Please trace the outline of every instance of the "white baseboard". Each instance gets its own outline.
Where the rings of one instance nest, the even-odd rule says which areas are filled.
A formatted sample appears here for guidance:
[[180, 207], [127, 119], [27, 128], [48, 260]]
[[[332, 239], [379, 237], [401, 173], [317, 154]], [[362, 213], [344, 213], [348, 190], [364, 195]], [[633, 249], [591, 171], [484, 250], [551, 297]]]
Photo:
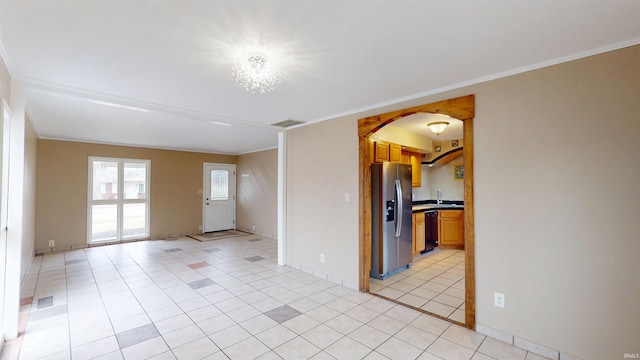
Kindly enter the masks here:
[[476, 324], [476, 332], [522, 349], [553, 360], [583, 360], [579, 358], [548, 347], [498, 330], [480, 324]]
[[345, 287], [352, 290], [359, 291], [359, 286], [341, 278], [326, 274], [318, 270], [311, 268], [298, 264], [290, 262], [286, 265], [297, 270], [299, 270], [324, 280], [327, 280], [338, 285]]

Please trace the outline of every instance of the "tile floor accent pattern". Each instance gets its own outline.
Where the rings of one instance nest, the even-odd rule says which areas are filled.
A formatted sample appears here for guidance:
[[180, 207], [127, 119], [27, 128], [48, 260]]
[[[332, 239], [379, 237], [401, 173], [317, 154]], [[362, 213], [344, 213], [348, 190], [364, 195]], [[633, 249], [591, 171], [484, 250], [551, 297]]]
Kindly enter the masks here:
[[[264, 359], [539, 359], [533, 354], [486, 337], [464, 328], [372, 295], [351, 290], [301, 271], [277, 265], [276, 240], [249, 241], [245, 236], [210, 242], [202, 242], [187, 238], [136, 242], [53, 253], [36, 256], [23, 287], [22, 298], [28, 299], [21, 308], [23, 334], [17, 339], [7, 342], [0, 353], [0, 359]], [[204, 263], [209, 266], [189, 266]], [[50, 305], [40, 309], [38, 304]]]
[[415, 258], [411, 268], [395, 274], [384, 280], [370, 278], [370, 292], [374, 293], [452, 320], [462, 324], [465, 324], [465, 257], [464, 250], [435, 248], [435, 250]]

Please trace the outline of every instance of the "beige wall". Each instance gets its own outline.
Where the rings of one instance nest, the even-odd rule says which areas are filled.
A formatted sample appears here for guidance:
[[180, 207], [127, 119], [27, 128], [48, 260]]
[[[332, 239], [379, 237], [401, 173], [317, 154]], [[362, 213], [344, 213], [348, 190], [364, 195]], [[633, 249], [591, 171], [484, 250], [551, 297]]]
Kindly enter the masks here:
[[24, 163], [23, 208], [22, 247], [21, 275], [20, 279], [23, 279], [31, 264], [35, 251], [35, 235], [36, 213], [36, 180], [37, 158], [37, 137], [30, 120], [27, 115], [25, 118], [25, 148]]
[[412, 148], [422, 150], [425, 152], [432, 152], [432, 139], [428, 137], [415, 133], [406, 130], [395, 126], [386, 126], [375, 133], [370, 139], [383, 141], [393, 143]]
[[[289, 130], [287, 136], [287, 259], [291, 266], [343, 283], [344, 285], [357, 288], [358, 280], [358, 144], [356, 136], [356, 123], [347, 118], [328, 121]], [[320, 263], [320, 253], [325, 254], [326, 263]], [[350, 201], [345, 202], [345, 193], [349, 193]]]
[[84, 246], [87, 242], [87, 198], [88, 156], [94, 156], [145, 159], [151, 160], [151, 182], [150, 235], [152, 239], [199, 232], [198, 227], [202, 221], [202, 200], [203, 162], [235, 164], [236, 156], [105, 145], [47, 140], [38, 140], [36, 235], [36, 250], [48, 249], [48, 240], [56, 240], [56, 246]]
[[[358, 213], [356, 200], [345, 205], [343, 197], [346, 188], [354, 194], [358, 186], [356, 118], [469, 94], [476, 94], [476, 117], [474, 121], [477, 320], [479, 326], [490, 328], [585, 359], [621, 358], [625, 352], [639, 352], [637, 330], [640, 326], [640, 263], [639, 259], [640, 169], [640, 123], [637, 111], [640, 100], [640, 46], [628, 48], [443, 93], [348, 117], [288, 131], [288, 239], [290, 259], [313, 269], [324, 269], [318, 262], [319, 251], [331, 252], [327, 262], [337, 255], [341, 264], [326, 270], [343, 279], [357, 279]], [[506, 294], [506, 309], [493, 307], [493, 291]], [[600, 144], [616, 144], [614, 149], [600, 150]]]
[[413, 188], [413, 201], [424, 200], [436, 200], [438, 188], [442, 190], [442, 200], [447, 200], [464, 201], [464, 181], [454, 179], [454, 168], [456, 165], [463, 164], [464, 158], [462, 156], [446, 164], [438, 165], [431, 167], [425, 164], [421, 166], [422, 176], [421, 186]]
[[[476, 168], [475, 177], [478, 323], [589, 359], [621, 358], [624, 351], [639, 352], [637, 330], [640, 326], [640, 280], [639, 242], [640, 186], [637, 177], [640, 172], [640, 125], [637, 109], [640, 98], [640, 46], [629, 48], [491, 82], [476, 87], [477, 114], [475, 124]], [[507, 307], [503, 311], [492, 305], [493, 291], [505, 292]], [[618, 144], [612, 152], [599, 152], [597, 144]]]
[[278, 149], [256, 152], [237, 156], [237, 229], [277, 239], [277, 217]]
[[[463, 147], [463, 138], [458, 139], [458, 146], [454, 147], [452, 145], [452, 140], [437, 141], [433, 141], [433, 146], [429, 154], [426, 154], [422, 161], [426, 162], [431, 161], [436, 158], [446, 153], [451, 150]], [[435, 146], [441, 146], [440, 152], [435, 152]]]

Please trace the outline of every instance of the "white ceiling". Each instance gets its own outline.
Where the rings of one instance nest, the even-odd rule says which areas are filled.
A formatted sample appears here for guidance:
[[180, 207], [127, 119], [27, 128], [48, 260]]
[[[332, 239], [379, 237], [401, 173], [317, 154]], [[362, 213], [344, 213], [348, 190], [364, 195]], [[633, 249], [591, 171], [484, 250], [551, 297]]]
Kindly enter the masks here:
[[[28, 110], [39, 137], [209, 152], [239, 154], [277, 146], [277, 128], [268, 125], [286, 119], [314, 122], [356, 113], [456, 87], [610, 50], [640, 43], [640, 0], [596, 0], [514, 1], [510, 0], [374, 1], [62, 1], [43, 0], [15, 1], [0, 0], [0, 49], [14, 79], [24, 80]], [[234, 83], [227, 54], [231, 45], [254, 41], [285, 51], [290, 64], [285, 81], [270, 94], [250, 94]], [[222, 127], [211, 122], [231, 124]]]
[[[463, 139], [463, 121], [449, 117], [445, 115], [425, 113], [416, 113], [402, 118], [393, 122], [387, 126], [398, 127], [410, 132], [422, 135], [436, 141], [459, 139]], [[437, 135], [432, 132], [426, 125], [433, 122], [444, 122], [442, 121], [449, 123], [443, 132]]]

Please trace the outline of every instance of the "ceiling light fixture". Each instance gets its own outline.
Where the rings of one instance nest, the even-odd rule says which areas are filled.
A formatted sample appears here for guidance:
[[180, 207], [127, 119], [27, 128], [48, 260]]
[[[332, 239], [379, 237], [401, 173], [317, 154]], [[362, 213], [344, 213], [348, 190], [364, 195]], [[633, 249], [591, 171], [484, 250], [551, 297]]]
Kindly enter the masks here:
[[430, 130], [436, 135], [440, 135], [445, 129], [449, 124], [448, 122], [441, 121], [439, 122], [433, 122], [426, 125], [430, 128]]
[[283, 71], [286, 66], [286, 57], [264, 48], [248, 48], [238, 49], [233, 53], [232, 73], [237, 83], [248, 91], [254, 93], [259, 93], [263, 94], [273, 90], [284, 81], [284, 76]]

